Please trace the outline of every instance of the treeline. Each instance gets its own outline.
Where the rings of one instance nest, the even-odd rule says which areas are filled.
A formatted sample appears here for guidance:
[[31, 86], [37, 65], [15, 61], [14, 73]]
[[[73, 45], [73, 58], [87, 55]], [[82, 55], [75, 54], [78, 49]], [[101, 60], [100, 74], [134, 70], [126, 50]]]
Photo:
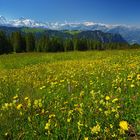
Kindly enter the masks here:
[[126, 43], [112, 43], [114, 42], [108, 43], [103, 43], [95, 40], [89, 39], [71, 38], [67, 38], [67, 39], [56, 37], [51, 37], [44, 35], [38, 37], [34, 34], [30, 33], [24, 34], [20, 32], [13, 32], [9, 35], [6, 35], [6, 33], [2, 31], [0, 31], [0, 54], [16, 52], [18, 53], [25, 52], [62, 52], [80, 50], [78, 51], [95, 50], [102, 50], [111, 49], [109, 50], [116, 49], [121, 49], [136, 48], [140, 48], [140, 47], [138, 44], [130, 45]]

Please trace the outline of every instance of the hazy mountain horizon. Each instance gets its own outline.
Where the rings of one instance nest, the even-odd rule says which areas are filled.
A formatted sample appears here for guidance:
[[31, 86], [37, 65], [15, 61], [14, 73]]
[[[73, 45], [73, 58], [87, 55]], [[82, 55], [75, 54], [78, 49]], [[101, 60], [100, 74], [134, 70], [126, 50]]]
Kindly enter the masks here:
[[140, 29], [139, 27], [135, 27], [126, 25], [113, 25], [101, 23], [91, 22], [66, 22], [62, 23], [56, 22], [43, 22], [37, 21], [27, 18], [27, 19], [22, 17], [22, 18], [15, 19], [11, 20], [6, 20], [8, 19], [3, 16], [0, 16], [0, 24], [1, 26], [16, 27], [25, 27], [38, 28], [42, 28], [54, 30], [79, 30], [86, 31], [88, 30], [93, 31], [98, 30], [102, 31], [106, 33], [111, 33], [120, 34], [125, 40], [131, 44], [136, 43], [140, 43]]

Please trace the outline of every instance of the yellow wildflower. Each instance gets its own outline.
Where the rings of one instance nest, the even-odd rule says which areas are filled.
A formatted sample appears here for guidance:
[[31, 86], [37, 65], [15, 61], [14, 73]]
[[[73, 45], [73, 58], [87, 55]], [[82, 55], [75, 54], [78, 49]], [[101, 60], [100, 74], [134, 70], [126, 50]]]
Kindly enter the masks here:
[[8, 103], [5, 103], [4, 106], [5, 109], [8, 109], [9, 105]]
[[74, 107], [78, 107], [80, 105], [78, 104], [74, 104]]
[[30, 97], [25, 97], [24, 100], [28, 100], [29, 98]]
[[99, 108], [99, 111], [102, 111], [102, 108]]
[[132, 80], [132, 76], [130, 75], [128, 75], [127, 80], [130, 81]]
[[73, 110], [69, 110], [71, 111], [68, 111], [68, 115], [71, 115], [73, 112]]
[[110, 111], [108, 110], [103, 112], [106, 114], [104, 115], [108, 116], [110, 113]]
[[65, 82], [64, 78], [63, 80], [60, 80], [60, 84], [61, 83]]
[[88, 140], [88, 137], [85, 137], [84, 140]]
[[112, 137], [116, 137], [118, 136], [114, 133], [113, 132]]
[[140, 74], [137, 75], [137, 80], [140, 80]]
[[121, 129], [126, 131], [130, 128], [129, 127], [128, 125], [129, 125], [127, 121], [120, 121], [119, 125]]
[[111, 130], [113, 127], [113, 125], [111, 123], [110, 126]]
[[39, 104], [39, 100], [34, 100], [34, 108], [37, 108]]
[[50, 113], [49, 118], [51, 118], [55, 117], [55, 114], [51, 114]]
[[103, 99], [102, 98], [99, 102], [100, 104], [105, 105], [105, 103]]
[[68, 104], [68, 102], [64, 102], [64, 104]]
[[114, 108], [113, 107], [111, 111], [113, 112], [117, 112], [118, 111]]
[[47, 131], [49, 129], [50, 125], [50, 123], [46, 123], [45, 128]]
[[100, 125], [98, 124], [92, 128], [91, 129], [91, 133], [93, 133], [94, 134], [95, 132], [97, 135], [99, 131], [100, 133]]
[[122, 107], [118, 105], [117, 107], [118, 109]]
[[118, 99], [116, 98], [112, 100], [112, 103], [114, 103], [118, 101]]
[[45, 130], [49, 130], [50, 126], [51, 125], [50, 120], [46, 123], [45, 128]]
[[15, 101], [18, 97], [18, 95], [15, 95], [13, 98]]
[[78, 121], [77, 126], [78, 124], [78, 130], [81, 131], [81, 127], [84, 126], [81, 122], [82, 121]]
[[110, 100], [110, 98], [111, 97], [107, 96], [106, 95], [105, 100], [109, 101], [107, 100]]
[[136, 86], [133, 84], [132, 83], [130, 87], [133, 88]]
[[18, 104], [20, 105], [17, 105], [16, 109], [17, 107], [17, 110], [20, 110], [22, 108], [22, 104]]
[[71, 118], [67, 118], [67, 119], [68, 124], [71, 120]]
[[95, 99], [95, 94], [94, 90], [91, 90], [90, 93], [93, 99]]
[[6, 131], [5, 136], [8, 136], [8, 132], [7, 133]]

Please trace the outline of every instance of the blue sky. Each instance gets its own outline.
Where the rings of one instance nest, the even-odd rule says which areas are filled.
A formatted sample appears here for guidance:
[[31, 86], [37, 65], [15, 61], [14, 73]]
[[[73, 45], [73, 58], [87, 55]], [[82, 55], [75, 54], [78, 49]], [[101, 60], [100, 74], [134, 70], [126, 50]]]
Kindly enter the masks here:
[[140, 27], [140, 0], [0, 0], [0, 15], [2, 15], [8, 18], [9, 19], [13, 19], [23, 17], [29, 18], [40, 21], [59, 22], [64, 22], [65, 20], [71, 22], [78, 22], [89, 21], [105, 23], [112, 24], [126, 24]]

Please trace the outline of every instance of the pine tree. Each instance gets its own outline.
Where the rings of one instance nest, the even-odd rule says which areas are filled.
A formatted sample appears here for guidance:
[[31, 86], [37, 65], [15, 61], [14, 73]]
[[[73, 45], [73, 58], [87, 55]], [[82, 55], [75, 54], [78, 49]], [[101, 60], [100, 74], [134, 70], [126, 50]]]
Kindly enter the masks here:
[[0, 32], [0, 54], [8, 53], [12, 52], [12, 49], [9, 41], [7, 36], [6, 36], [5, 32], [1, 31]]
[[28, 33], [28, 35], [27, 33], [25, 37], [26, 43], [26, 52], [33, 52], [35, 49], [35, 38], [33, 34], [32, 33]]
[[23, 51], [22, 48], [22, 37], [20, 32], [13, 32], [11, 35], [11, 40], [13, 48], [13, 51], [16, 52], [22, 52]]

